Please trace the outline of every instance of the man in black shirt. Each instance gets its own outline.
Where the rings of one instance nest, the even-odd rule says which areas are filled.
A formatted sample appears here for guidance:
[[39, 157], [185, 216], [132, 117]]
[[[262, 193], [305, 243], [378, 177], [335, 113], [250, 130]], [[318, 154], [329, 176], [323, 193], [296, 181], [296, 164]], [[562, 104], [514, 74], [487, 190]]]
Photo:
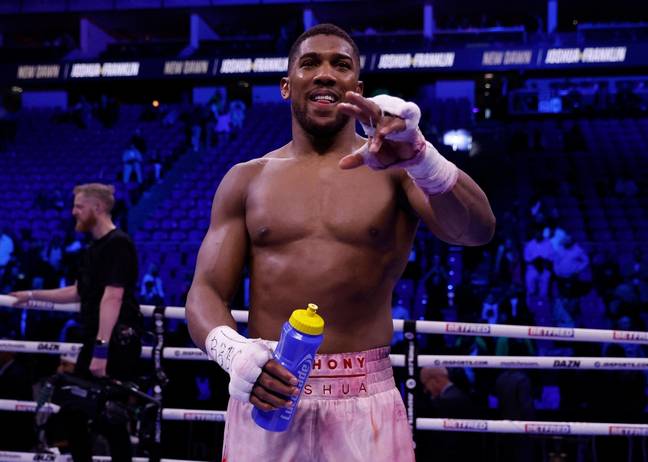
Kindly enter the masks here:
[[[78, 280], [75, 285], [57, 289], [14, 292], [17, 307], [31, 300], [38, 300], [60, 303], [81, 302], [80, 321], [83, 345], [76, 364], [75, 373], [87, 377], [109, 377], [125, 381], [136, 379], [137, 365], [141, 350], [140, 335], [142, 320], [135, 294], [138, 277], [138, 263], [134, 244], [127, 234], [116, 228], [110, 215], [114, 202], [114, 187], [97, 183], [78, 185], [74, 190], [74, 203], [72, 214], [76, 221], [76, 230], [89, 233], [93, 240], [82, 256]], [[101, 417], [94, 420], [99, 431], [105, 434], [110, 443], [113, 460], [131, 460], [130, 442], [125, 425], [112, 422], [103, 422]], [[85, 424], [80, 424], [79, 415], [74, 415], [74, 424], [70, 423], [69, 443], [75, 462], [91, 460], [91, 448], [87, 432], [87, 420], [96, 416], [86, 416]]]

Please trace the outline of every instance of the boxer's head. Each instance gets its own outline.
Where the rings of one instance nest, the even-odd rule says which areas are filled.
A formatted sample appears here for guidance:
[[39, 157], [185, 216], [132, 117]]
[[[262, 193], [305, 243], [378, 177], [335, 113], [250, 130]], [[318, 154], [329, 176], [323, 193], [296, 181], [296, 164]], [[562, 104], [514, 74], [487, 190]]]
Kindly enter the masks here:
[[321, 24], [306, 31], [297, 39], [291, 48], [289, 56], [288, 75], [281, 80], [281, 94], [284, 99], [291, 100], [292, 113], [303, 130], [314, 136], [328, 136], [336, 134], [350, 121], [349, 117], [337, 111], [337, 105], [343, 98], [347, 90], [362, 93], [363, 85], [359, 80], [360, 58], [357, 46], [348, 34], [338, 27], [331, 24]]
[[350, 46], [352, 53], [351, 53], [356, 65], [357, 76], [359, 76], [360, 64], [360, 53], [356, 43], [354, 41], [344, 30], [334, 24], [324, 23], [315, 26], [305, 31], [295, 40], [290, 49], [288, 59], [288, 73], [290, 73], [298, 55], [301, 44], [309, 38], [319, 35], [335, 36], [346, 42]]

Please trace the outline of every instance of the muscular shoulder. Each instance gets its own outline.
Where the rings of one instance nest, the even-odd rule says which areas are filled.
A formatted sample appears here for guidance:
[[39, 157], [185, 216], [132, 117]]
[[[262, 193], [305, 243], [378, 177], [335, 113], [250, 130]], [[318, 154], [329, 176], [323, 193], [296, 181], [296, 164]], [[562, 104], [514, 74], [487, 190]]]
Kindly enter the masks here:
[[283, 146], [283, 147], [267, 153], [263, 157], [252, 159], [248, 161], [236, 164], [232, 167], [223, 180], [223, 181], [235, 180], [238, 185], [247, 187], [255, 178], [262, 174], [265, 168], [269, 165], [275, 162], [287, 159], [288, 155], [286, 150], [287, 146]]
[[265, 156], [236, 164], [227, 172], [218, 186], [214, 199], [214, 205], [218, 207], [223, 207], [233, 213], [244, 209], [245, 203], [251, 183], [262, 174], [267, 164], [278, 158], [273, 154], [277, 151], [273, 151]]
[[234, 177], [239, 181], [249, 182], [262, 172], [267, 165], [277, 160], [286, 158], [285, 146], [270, 152], [259, 158], [252, 159], [248, 161], [239, 163], [233, 166], [225, 177]]

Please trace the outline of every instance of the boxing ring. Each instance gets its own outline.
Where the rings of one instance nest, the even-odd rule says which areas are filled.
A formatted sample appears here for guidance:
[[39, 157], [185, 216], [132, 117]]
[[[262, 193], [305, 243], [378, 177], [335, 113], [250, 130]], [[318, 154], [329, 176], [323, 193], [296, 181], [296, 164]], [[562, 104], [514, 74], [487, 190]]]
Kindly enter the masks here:
[[[391, 354], [390, 358], [393, 366], [406, 368], [405, 403], [411, 430], [518, 434], [552, 436], [648, 436], [648, 424], [584, 422], [531, 421], [431, 418], [415, 416], [415, 391], [418, 385], [417, 367], [482, 368], [622, 371], [627, 370], [644, 371], [648, 369], [648, 358], [604, 357], [432, 355], [417, 355], [417, 334], [431, 334], [511, 338], [571, 342], [592, 342], [648, 344], [648, 332], [593, 329], [430, 321], [393, 320], [394, 332], [403, 332], [406, 344], [406, 354]], [[158, 371], [161, 359], [207, 361], [207, 356], [198, 348], [164, 347], [164, 319], [185, 319], [185, 308], [141, 305], [143, 316], [154, 317], [157, 345], [142, 347], [142, 358], [152, 358]], [[78, 343], [0, 340], [0, 351], [36, 354], [51, 354], [78, 353], [81, 347]], [[226, 411], [163, 408], [157, 419], [172, 421], [196, 421], [225, 422]], [[0, 447], [0, 461], [72, 461], [69, 455], [4, 451]], [[31, 300], [24, 309], [66, 312], [79, 312], [79, 303], [61, 304]], [[0, 410], [14, 412], [37, 412], [37, 402], [3, 399], [0, 395]], [[232, 315], [237, 322], [246, 324], [249, 312], [233, 310]], [[11, 306], [15, 298], [0, 294], [0, 306]], [[40, 407], [40, 412], [57, 412], [59, 406], [49, 403]], [[110, 460], [110, 457], [95, 457], [97, 461]], [[134, 458], [133, 461], [144, 461], [148, 458]], [[159, 459], [165, 461], [176, 462], [176, 459]]]

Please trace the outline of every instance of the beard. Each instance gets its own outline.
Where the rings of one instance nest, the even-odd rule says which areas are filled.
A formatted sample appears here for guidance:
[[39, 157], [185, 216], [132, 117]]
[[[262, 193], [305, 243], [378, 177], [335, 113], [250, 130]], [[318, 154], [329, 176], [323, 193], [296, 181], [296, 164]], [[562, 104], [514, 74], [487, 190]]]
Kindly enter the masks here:
[[89, 232], [97, 222], [96, 217], [93, 215], [89, 215], [85, 220], [78, 219], [75, 226], [75, 229], [80, 232]]
[[334, 120], [331, 121], [324, 124], [319, 124], [314, 121], [312, 117], [308, 115], [306, 105], [306, 103], [300, 107], [294, 100], [291, 105], [293, 115], [299, 124], [305, 132], [314, 137], [329, 137], [339, 133], [348, 122], [350, 117], [338, 111]]

